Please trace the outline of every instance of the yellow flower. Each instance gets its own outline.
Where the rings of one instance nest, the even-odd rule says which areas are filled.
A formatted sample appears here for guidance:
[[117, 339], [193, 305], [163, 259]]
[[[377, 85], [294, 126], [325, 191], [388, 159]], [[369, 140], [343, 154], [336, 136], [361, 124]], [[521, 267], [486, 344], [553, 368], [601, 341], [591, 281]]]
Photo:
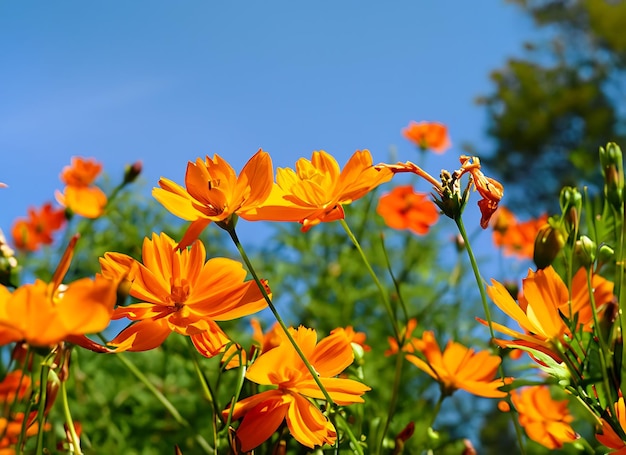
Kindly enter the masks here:
[[497, 389], [500, 387], [511, 382], [513, 378], [494, 379], [501, 361], [500, 357], [490, 354], [486, 351], [477, 352], [456, 342], [449, 341], [445, 349], [442, 353], [432, 331], [424, 331], [421, 343], [413, 343], [414, 347], [423, 353], [426, 361], [412, 354], [406, 354], [406, 359], [428, 374], [440, 383], [443, 395], [449, 395], [458, 389], [462, 389], [479, 396], [488, 397], [505, 397], [507, 393]]
[[[258, 384], [277, 387], [244, 399], [235, 404], [232, 413], [232, 420], [243, 419], [236, 432], [243, 452], [250, 451], [268, 439], [285, 420], [292, 435], [300, 443], [311, 448], [325, 444], [333, 444], [336, 439], [336, 434], [333, 426], [310, 399], [324, 399], [324, 396], [295, 350], [283, 332], [280, 345], [261, 354], [247, 371], [246, 378]], [[320, 380], [334, 402], [340, 405], [363, 402], [361, 396], [370, 388], [354, 380], [335, 377], [354, 361], [353, 353], [350, 342], [344, 331], [336, 331], [318, 343], [315, 330], [302, 327], [295, 329], [289, 329], [296, 342], [318, 374]], [[225, 409], [222, 414], [225, 420], [232, 409]]]
[[194, 162], [188, 162], [185, 180], [185, 188], [166, 178], [160, 178], [159, 183], [160, 188], [154, 188], [152, 194], [165, 208], [178, 217], [192, 222], [179, 245], [181, 249], [191, 244], [211, 221], [229, 224], [234, 214], [248, 220], [246, 213], [265, 201], [270, 193], [273, 183], [273, 174], [271, 158], [266, 152], [259, 150], [245, 165], [238, 177], [232, 167], [217, 154], [211, 159], [208, 155], [204, 161], [200, 157]]
[[362, 197], [377, 186], [390, 180], [394, 174], [388, 169], [377, 170], [373, 165], [369, 150], [356, 151], [341, 171], [335, 159], [323, 150], [314, 152], [310, 161], [304, 158], [298, 159], [295, 170], [280, 167], [277, 171], [276, 182], [269, 197], [264, 203], [248, 212], [245, 218], [249, 220], [297, 221], [304, 225], [301, 230], [305, 232], [318, 223], [344, 219], [343, 205], [348, 204]]
[[118, 319], [125, 317], [136, 322], [125, 329], [109, 343], [120, 351], [142, 351], [156, 348], [173, 332], [189, 336], [199, 352], [208, 358], [220, 352], [226, 344], [230, 341], [215, 321], [230, 320], [251, 314], [265, 308], [267, 304], [254, 281], [244, 281], [247, 274], [239, 262], [224, 258], [214, 258], [205, 262], [206, 251], [202, 241], [195, 242], [190, 249], [179, 250], [173, 239], [162, 233], [144, 241], [142, 254], [143, 264], [119, 253], [108, 253], [101, 261], [103, 273], [126, 278], [131, 281], [129, 294], [141, 302], [116, 308], [113, 318]]

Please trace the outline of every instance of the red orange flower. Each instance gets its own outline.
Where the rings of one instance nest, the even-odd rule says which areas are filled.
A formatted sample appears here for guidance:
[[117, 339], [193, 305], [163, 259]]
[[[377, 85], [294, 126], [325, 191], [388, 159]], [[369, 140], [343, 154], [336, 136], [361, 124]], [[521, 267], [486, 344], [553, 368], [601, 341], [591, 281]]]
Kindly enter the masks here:
[[472, 181], [475, 188], [483, 198], [478, 203], [482, 216], [480, 224], [483, 229], [487, 228], [491, 217], [497, 209], [500, 201], [503, 196], [503, 187], [499, 182], [492, 178], [485, 176], [482, 172], [479, 158], [462, 155], [460, 158], [461, 165], [461, 169], [455, 172], [457, 178], [460, 178], [463, 174], [468, 173], [472, 176]]
[[[606, 420], [602, 419], [602, 426], [599, 433], [596, 434], [596, 440], [608, 448], [613, 449], [610, 453], [614, 455], [626, 455], [626, 443], [623, 437], [618, 434]], [[621, 427], [622, 433], [626, 433], [626, 406], [623, 397], [619, 397], [618, 401], [614, 406], [616, 417]]]
[[533, 259], [535, 238], [540, 229], [547, 223], [548, 215], [546, 214], [536, 219], [532, 219], [524, 222], [519, 222], [513, 214], [505, 207], [500, 207], [492, 220], [493, 234], [493, 241], [496, 246], [502, 247], [505, 255], [514, 255], [520, 258]]
[[512, 402], [519, 414], [519, 421], [529, 438], [550, 449], [557, 449], [562, 447], [564, 443], [576, 440], [578, 436], [569, 423], [574, 422], [574, 417], [568, 412], [568, 400], [553, 400], [547, 386], [533, 386], [514, 391], [511, 395]]
[[[20, 412], [8, 419], [4, 417], [0, 417], [0, 454], [4, 455], [15, 454], [14, 447], [18, 444], [24, 423], [24, 413]], [[36, 419], [37, 412], [34, 411], [29, 414], [26, 424], [26, 429], [25, 436], [30, 437], [36, 435], [39, 430], [39, 425]], [[44, 424], [44, 430], [49, 430], [51, 426], [48, 424]]]
[[66, 285], [60, 283], [68, 270], [76, 237], [68, 248], [56, 271], [51, 284], [38, 279], [34, 283], [21, 286], [12, 293], [5, 287], [0, 285], [0, 345], [23, 340], [32, 346], [48, 346], [56, 344], [68, 338], [101, 331], [109, 324], [116, 300], [117, 283], [100, 276], [94, 279], [83, 278]]
[[420, 149], [425, 150], [430, 149], [440, 154], [446, 151], [451, 145], [446, 126], [440, 123], [432, 122], [418, 122], [411, 121], [408, 127], [404, 128], [402, 131], [403, 136], [417, 145]]
[[[592, 321], [592, 310], [586, 282], [586, 272], [582, 267], [572, 279], [571, 304], [569, 300], [570, 294], [565, 284], [551, 266], [536, 272], [529, 270], [527, 278], [523, 280], [523, 293], [519, 298], [519, 304], [515, 302], [506, 288], [497, 281], [492, 280], [492, 285], [487, 287], [487, 292], [497, 307], [518, 323], [524, 332], [515, 331], [497, 323], [491, 323], [494, 329], [516, 338], [512, 341], [497, 340], [500, 345], [512, 347], [527, 346], [561, 359], [556, 345], [563, 341], [564, 335], [572, 335], [562, 315], [571, 320], [577, 314], [578, 325], [590, 332]], [[591, 279], [595, 302], [600, 314], [604, 305], [613, 299], [613, 283], [595, 274]], [[479, 319], [484, 324], [488, 323]]]
[[377, 170], [373, 165], [369, 150], [356, 151], [341, 171], [335, 158], [323, 151], [314, 152], [310, 161], [304, 158], [299, 159], [296, 164], [296, 170], [281, 168], [277, 169], [276, 183], [266, 201], [246, 214], [246, 219], [253, 220], [286, 221], [299, 221], [303, 226], [301, 230], [305, 232], [318, 223], [344, 219], [344, 211], [342, 206], [362, 197], [377, 186], [390, 180], [394, 174], [388, 169]]
[[185, 188], [166, 178], [160, 178], [159, 183], [160, 188], [154, 188], [152, 194], [165, 208], [178, 217], [192, 222], [179, 246], [183, 248], [191, 244], [211, 221], [229, 224], [231, 217], [236, 214], [247, 220], [247, 212], [264, 202], [270, 193], [273, 183], [273, 174], [271, 158], [266, 152], [259, 150], [244, 166], [238, 177], [232, 167], [216, 153], [212, 159], [207, 156], [205, 160], [198, 158], [195, 163], [188, 162], [185, 180]]
[[507, 393], [497, 389], [511, 382], [513, 378], [495, 379], [501, 358], [486, 351], [477, 352], [456, 342], [450, 340], [442, 353], [432, 331], [424, 331], [421, 342], [416, 348], [424, 355], [425, 361], [412, 353], [405, 356], [409, 361], [439, 382], [444, 395], [449, 395], [458, 389], [462, 389], [476, 395], [484, 397], [505, 397]]
[[66, 185], [63, 193], [56, 191], [56, 200], [63, 206], [68, 208], [74, 213], [87, 218], [96, 218], [101, 216], [107, 203], [107, 198], [103, 191], [93, 184], [93, 183], [102, 170], [102, 165], [94, 159], [86, 159], [79, 157], [73, 157], [71, 161], [71, 165], [64, 168], [61, 173], [60, 178]]
[[[311, 399], [324, 399], [324, 396], [306, 367], [284, 334], [281, 344], [259, 356], [246, 373], [247, 379], [258, 384], [277, 387], [244, 399], [235, 404], [232, 410], [232, 420], [243, 419], [236, 432], [243, 452], [250, 451], [268, 439], [285, 419], [292, 435], [300, 443], [311, 448], [325, 444], [332, 444], [336, 439], [336, 433], [333, 426], [317, 407]], [[353, 362], [353, 354], [349, 341], [342, 330], [337, 332], [317, 342], [316, 330], [301, 328], [289, 330], [296, 342], [319, 376], [320, 380], [332, 399], [339, 405], [363, 402], [361, 396], [370, 388], [352, 379], [334, 378]], [[225, 420], [232, 409], [225, 409], [222, 414]]]
[[215, 321], [230, 320], [254, 313], [266, 307], [266, 303], [261, 292], [253, 281], [245, 281], [246, 273], [240, 262], [224, 258], [214, 258], [206, 261], [206, 251], [202, 242], [197, 241], [189, 249], [179, 250], [174, 240], [162, 232], [144, 240], [142, 254], [143, 264], [123, 254], [109, 252], [101, 261], [106, 272], [127, 277], [131, 282], [129, 294], [142, 302], [116, 308], [112, 319], [127, 318], [136, 322], [125, 329], [109, 343], [120, 351], [144, 351], [158, 347], [173, 332], [189, 336], [199, 352], [207, 358], [219, 353], [230, 340]]
[[31, 381], [30, 377], [20, 370], [8, 372], [0, 384], [0, 402], [11, 403], [17, 396], [17, 400], [21, 400], [31, 385]]
[[65, 221], [65, 214], [63, 209], [57, 209], [53, 208], [51, 203], [46, 203], [38, 210], [33, 208], [29, 208], [27, 218], [18, 218], [15, 222], [12, 228], [12, 235], [14, 244], [18, 249], [31, 251], [35, 251], [39, 249], [40, 245], [50, 245], [54, 240], [52, 236], [55, 231], [62, 227]]
[[423, 235], [427, 233], [430, 227], [437, 222], [439, 215], [439, 210], [433, 202], [428, 194], [415, 192], [412, 185], [405, 185], [394, 188], [391, 192], [384, 195], [380, 198], [377, 208], [377, 213], [382, 216], [386, 224], [390, 227], [396, 229], [408, 229], [418, 235]]

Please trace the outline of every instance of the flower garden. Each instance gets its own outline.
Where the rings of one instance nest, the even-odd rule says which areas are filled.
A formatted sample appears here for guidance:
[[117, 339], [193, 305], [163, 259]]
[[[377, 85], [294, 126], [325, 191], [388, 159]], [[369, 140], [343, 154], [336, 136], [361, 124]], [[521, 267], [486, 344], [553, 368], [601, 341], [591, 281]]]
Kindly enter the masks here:
[[[413, 121], [402, 132], [417, 150], [411, 157], [390, 163], [366, 150], [356, 151], [342, 168], [332, 155], [322, 150], [296, 161], [293, 168], [274, 168], [270, 154], [259, 149], [238, 172], [218, 153], [186, 163], [184, 183], [165, 176], [154, 182], [150, 200], [140, 196], [141, 162], [129, 164], [118, 182], [105, 179], [106, 164], [89, 157], [74, 157], [60, 173], [60, 190], [42, 207], [26, 207], [0, 241], [0, 379], [0, 454], [89, 453], [324, 454], [626, 453], [626, 407], [621, 386], [626, 387], [626, 351], [623, 345], [626, 297], [623, 155], [614, 142], [599, 148], [598, 163], [604, 179], [603, 189], [565, 187], [559, 195], [560, 212], [522, 221], [506, 201], [504, 186], [482, 169], [479, 157], [460, 155], [457, 168], [431, 172], [422, 163], [452, 151], [445, 125]], [[240, 234], [242, 224], [263, 223], [272, 233], [264, 244]], [[474, 232], [490, 230], [493, 243], [476, 247]], [[481, 213], [475, 227], [463, 220], [472, 210]], [[11, 187], [1, 186], [0, 195], [10, 197]], [[498, 277], [485, 273], [498, 263]]]

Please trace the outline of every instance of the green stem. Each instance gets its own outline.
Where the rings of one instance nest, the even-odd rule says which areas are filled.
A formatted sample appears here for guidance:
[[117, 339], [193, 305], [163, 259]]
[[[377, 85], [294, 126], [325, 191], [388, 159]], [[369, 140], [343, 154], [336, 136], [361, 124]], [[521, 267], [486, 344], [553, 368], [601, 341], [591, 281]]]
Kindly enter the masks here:
[[[47, 381], [50, 368], [45, 360], [42, 364], [40, 374], [40, 379], [39, 398], [37, 419], [38, 421], [38, 430], [35, 454], [44, 454], [43, 440], [43, 436], [45, 424], [45, 406], [47, 391]], [[18, 454], [21, 454], [23, 447], [20, 442]], [[26, 421], [27, 417], [25, 414], [24, 418]]]
[[76, 432], [69, 405], [67, 393], [66, 380], [61, 380], [61, 393], [63, 410], [65, 417], [66, 423], [70, 436], [70, 443], [73, 448], [73, 452], [78, 455], [81, 455], [82, 453], [80, 446], [80, 440]]
[[[408, 322], [409, 318], [407, 307], [400, 290], [400, 284], [397, 279], [393, 272], [391, 264], [386, 248], [384, 240], [384, 235], [381, 234], [380, 236], [383, 253], [385, 259], [389, 274], [393, 282], [396, 293], [403, 313], [405, 325]], [[407, 241], [410, 237], [407, 236]], [[406, 333], [405, 336], [406, 339]]]
[[[114, 354], [137, 379], [145, 385], [147, 389], [151, 392], [172, 416], [178, 424], [187, 428], [192, 428], [189, 422], [183, 418], [175, 407], [148, 379], [140, 370], [121, 353]], [[195, 440], [204, 450], [207, 454], [213, 454], [216, 452], [201, 435], [195, 433]]]
[[235, 231], [235, 227], [229, 224], [226, 230], [229, 234], [258, 287], [267, 303], [269, 308], [286, 335], [289, 341], [292, 345], [308, 370], [316, 384], [320, 389], [326, 400], [332, 408], [336, 406], [320, 379], [318, 374], [310, 363], [297, 343], [289, 331], [286, 325], [282, 319], [250, 261]]
[[401, 341], [401, 332], [398, 325], [386, 291], [383, 287], [370, 264], [359, 243], [344, 219], [340, 219], [339, 221], [342, 226], [359, 253], [371, 277], [379, 290], [383, 303], [393, 328], [396, 340]]

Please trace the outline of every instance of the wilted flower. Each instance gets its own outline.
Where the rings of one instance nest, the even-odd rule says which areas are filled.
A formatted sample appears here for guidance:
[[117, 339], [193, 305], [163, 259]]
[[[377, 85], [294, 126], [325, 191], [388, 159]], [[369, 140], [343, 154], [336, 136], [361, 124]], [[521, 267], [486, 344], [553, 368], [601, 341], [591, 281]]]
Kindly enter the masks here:
[[178, 217], [192, 222], [178, 246], [184, 248], [192, 243], [211, 221], [231, 226], [233, 216], [236, 214], [248, 220], [247, 212], [264, 202], [270, 193], [273, 183], [272, 161], [268, 153], [260, 150], [245, 164], [238, 177], [232, 167], [217, 154], [212, 158], [200, 159], [188, 163], [185, 178], [185, 188], [166, 178], [160, 178], [159, 183], [160, 188], [154, 188], [152, 194], [165, 208]]
[[377, 212], [384, 220], [389, 227], [396, 229], [408, 229], [418, 235], [423, 235], [427, 233], [431, 226], [437, 222], [439, 215], [439, 210], [433, 202], [429, 194], [415, 192], [412, 185], [397, 186], [389, 193], [382, 196], [379, 201], [377, 208]]
[[444, 395], [449, 395], [458, 389], [462, 389], [476, 395], [484, 397], [505, 397], [507, 393], [497, 389], [511, 382], [513, 378], [504, 378], [494, 379], [501, 361], [500, 356], [492, 355], [487, 351], [476, 352], [472, 349], [466, 347], [457, 342], [449, 341], [445, 349], [442, 353], [432, 331], [424, 331], [420, 344], [415, 347], [424, 355], [425, 360], [413, 354], [407, 354], [406, 359], [438, 381]]
[[64, 167], [59, 178], [67, 185], [62, 193], [57, 191], [55, 195], [58, 202], [63, 206], [68, 208], [74, 213], [87, 218], [96, 218], [103, 214], [107, 202], [107, 198], [103, 191], [93, 184], [93, 183], [102, 170], [102, 164], [92, 158], [86, 159], [79, 157], [73, 157], [71, 161], [71, 165]]
[[276, 182], [269, 197], [264, 203], [248, 212], [245, 218], [249, 220], [290, 221], [298, 221], [303, 225], [302, 231], [306, 232], [312, 227], [322, 222], [344, 219], [344, 211], [342, 206], [362, 197], [377, 186], [390, 180], [394, 174], [388, 169], [377, 170], [373, 165], [369, 150], [356, 151], [341, 171], [334, 157], [323, 151], [314, 152], [310, 161], [304, 158], [298, 159], [295, 170], [280, 167], [277, 171]]
[[215, 321], [231, 320], [257, 312], [266, 307], [267, 303], [254, 281], [245, 281], [246, 273], [240, 262], [224, 258], [214, 258], [206, 261], [206, 252], [203, 242], [197, 241], [188, 249], [179, 250], [174, 240], [165, 234], [152, 234], [152, 239], [144, 238], [141, 263], [121, 253], [107, 253], [100, 261], [107, 275], [117, 273], [120, 279], [125, 276], [131, 283], [129, 293], [141, 302], [115, 309], [113, 319], [127, 318], [136, 322], [125, 329], [108, 344], [120, 351], [144, 351], [159, 347], [172, 331], [189, 336], [197, 350], [207, 358], [219, 353], [230, 340]]
[[402, 130], [403, 136], [417, 145], [420, 149], [425, 150], [430, 149], [440, 154], [446, 151], [451, 145], [446, 126], [443, 124], [435, 122], [419, 122], [411, 121], [408, 126]]
[[[325, 444], [333, 444], [336, 439], [336, 433], [333, 426], [313, 402], [317, 399], [324, 399], [324, 395], [315, 382], [307, 368], [284, 333], [279, 346], [261, 354], [247, 371], [246, 378], [255, 383], [275, 387], [239, 401], [233, 408], [224, 410], [222, 415], [225, 420], [232, 411], [232, 420], [243, 419], [236, 432], [243, 452], [250, 451], [268, 439], [285, 420], [292, 435], [300, 443], [311, 448]], [[319, 379], [334, 402], [340, 405], [363, 402], [361, 396], [370, 388], [354, 380], [335, 377], [353, 362], [353, 353], [348, 339], [343, 331], [336, 332], [318, 342], [315, 330], [302, 327], [295, 329], [288, 329], [305, 356], [318, 374]]]

